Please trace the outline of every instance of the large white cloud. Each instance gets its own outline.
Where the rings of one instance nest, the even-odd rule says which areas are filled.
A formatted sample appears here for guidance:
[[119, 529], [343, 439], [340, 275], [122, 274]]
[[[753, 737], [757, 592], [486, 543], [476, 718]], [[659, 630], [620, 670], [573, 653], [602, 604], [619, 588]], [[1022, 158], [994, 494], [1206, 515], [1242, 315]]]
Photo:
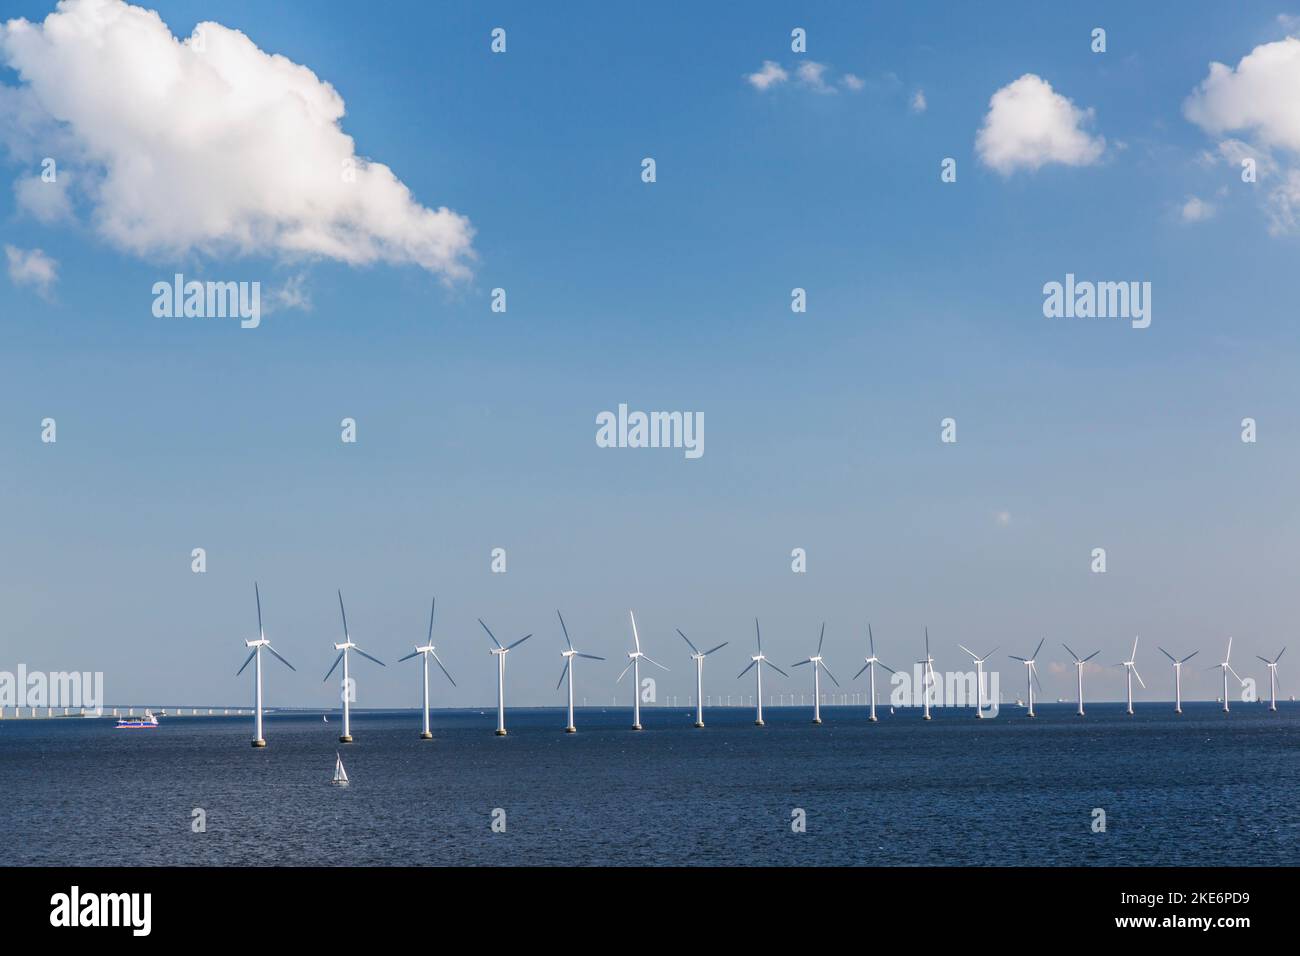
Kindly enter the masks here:
[[1294, 152], [1300, 152], [1300, 39], [1289, 38], [1257, 46], [1233, 68], [1218, 62], [1211, 62], [1208, 75], [1184, 103], [1184, 116], [1208, 133], [1217, 136], [1240, 130], [1266, 146], [1279, 146]]
[[1078, 108], [1066, 97], [1054, 91], [1049, 83], [1037, 75], [1027, 73], [994, 93], [990, 101], [990, 107], [976, 140], [977, 153], [984, 163], [1005, 176], [1020, 168], [1034, 170], [1052, 162], [1074, 166], [1089, 165], [1099, 160], [1105, 149], [1105, 138], [1091, 135], [1083, 128], [1093, 120], [1093, 111]]
[[[156, 13], [115, 0], [65, 0], [39, 25], [18, 18], [0, 26], [0, 61], [17, 71], [20, 86], [0, 89], [0, 123], [16, 156], [52, 156], [71, 170], [74, 197], [88, 206], [95, 229], [112, 243], [145, 257], [189, 252], [270, 254], [283, 257], [320, 256], [355, 264], [382, 262], [417, 265], [449, 281], [467, 276], [474, 256], [470, 221], [445, 207], [423, 207], [386, 165], [357, 157], [353, 140], [340, 129], [345, 104], [333, 87], [304, 66], [262, 50], [242, 33], [215, 23], [200, 24], [192, 38], [179, 41]], [[31, 184], [17, 188], [18, 200], [39, 216], [50, 217]]]

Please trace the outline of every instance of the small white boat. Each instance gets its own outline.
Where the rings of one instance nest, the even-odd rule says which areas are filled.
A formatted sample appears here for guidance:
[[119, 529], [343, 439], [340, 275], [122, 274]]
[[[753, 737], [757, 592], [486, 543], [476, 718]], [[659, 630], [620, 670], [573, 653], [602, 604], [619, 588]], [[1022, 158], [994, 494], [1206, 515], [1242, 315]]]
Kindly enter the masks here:
[[328, 716], [323, 714], [322, 717], [323, 722], [329, 723], [328, 722]]
[[336, 765], [331, 783], [336, 786], [349, 786], [349, 781], [347, 775], [341, 760], [341, 756], [336, 751]]
[[119, 718], [115, 729], [153, 729], [157, 728], [159, 723], [157, 717], [147, 710], [142, 718], [126, 717]]

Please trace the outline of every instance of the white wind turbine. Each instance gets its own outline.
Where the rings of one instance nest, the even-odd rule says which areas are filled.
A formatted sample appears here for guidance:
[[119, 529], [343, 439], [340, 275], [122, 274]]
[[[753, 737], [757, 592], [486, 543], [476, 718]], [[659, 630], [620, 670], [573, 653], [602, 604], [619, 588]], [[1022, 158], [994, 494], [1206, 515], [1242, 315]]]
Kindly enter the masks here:
[[1126, 667], [1127, 687], [1127, 714], [1134, 715], [1133, 704], [1132, 679], [1136, 676], [1141, 686], [1145, 689], [1145, 684], [1136, 668], [1136, 649], [1139, 637], [1135, 636], [1133, 647], [1129, 660], [1122, 662], [1120, 666]]
[[1044, 637], [1040, 642], [1031, 657], [1027, 658], [1009, 655], [1010, 658], [1021, 662], [1026, 666], [1027, 678], [1027, 700], [1028, 706], [1027, 717], [1036, 717], [1034, 710], [1033, 686], [1036, 682], [1041, 687], [1036, 670], [1035, 659], [1045, 640]]
[[628, 653], [630, 663], [619, 676], [615, 683], [620, 682], [630, 669], [633, 673], [633, 695], [634, 711], [632, 729], [638, 731], [643, 729], [640, 720], [640, 698], [641, 690], [639, 678], [639, 661], [643, 659], [666, 671], [670, 669], [650, 658], [642, 652], [633, 612], [629, 611], [634, 638], [635, 650]]
[[1182, 714], [1181, 701], [1181, 667], [1200, 651], [1195, 651], [1182, 659], [1177, 659], [1162, 647], [1157, 647], [1172, 662], [1175, 674], [1175, 686], [1176, 692], [1175, 713]]
[[866, 670], [871, 669], [870, 679], [871, 695], [870, 713], [869, 720], [873, 722], [877, 721], [876, 706], [875, 665], [879, 664], [891, 673], [897, 673], [893, 669], [884, 664], [876, 655], [874, 648], [874, 638], [869, 624], [870, 656], [865, 659], [864, 666], [854, 676], [854, 681]]
[[1230, 664], [1230, 656], [1233, 637], [1229, 637], [1224, 661], [1217, 665], [1213, 665], [1210, 669], [1216, 666], [1221, 669], [1223, 677], [1223, 709], [1224, 713], [1229, 713], [1228, 683], [1228, 673], [1231, 672], [1244, 686], [1245, 682]]
[[926, 658], [916, 662], [924, 667], [922, 680], [923, 684], [922, 694], [923, 702], [923, 719], [931, 721], [930, 702], [934, 681], [933, 658], [931, 654], [928, 638], [928, 626], [925, 631]]
[[339, 600], [344, 632], [344, 642], [332, 645], [340, 652], [322, 681], [327, 681], [341, 660], [343, 664], [341, 690], [343, 709], [343, 724], [342, 733], [339, 738], [339, 743], [351, 743], [350, 726], [350, 702], [354, 695], [354, 689], [349, 676], [348, 650], [354, 650], [362, 656], [382, 666], [386, 666], [383, 662], [363, 651], [350, 639], [342, 596], [339, 590]]
[[292, 670], [297, 670], [271, 646], [264, 634], [260, 604], [260, 592], [255, 581], [255, 596], [257, 604], [258, 624], [258, 638], [251, 641], [245, 641], [246, 646], [252, 648], [249, 656], [236, 674], [238, 677], [251, 661], [255, 661], [255, 736], [250, 745], [256, 748], [266, 747], [262, 725], [263, 718], [262, 667], [260, 653], [263, 647]]
[[415, 650], [411, 653], [399, 658], [398, 662], [406, 661], [417, 656], [423, 656], [423, 728], [420, 739], [432, 739], [432, 734], [430, 728], [430, 720], [428, 659], [431, 655], [452, 685], [456, 686], [455, 682], [437, 655], [436, 650], [432, 642], [432, 631], [436, 596], [431, 605], [431, 612], [428, 638], [425, 645], [416, 645]]
[[495, 732], [496, 736], [506, 736], [504, 698], [504, 687], [505, 659], [509, 651], [521, 644], [533, 635], [529, 634], [507, 646], [503, 646], [483, 621], [478, 619], [495, 646], [489, 652], [498, 657], [498, 724]]
[[576, 727], [574, 721], [574, 659], [580, 657], [598, 661], [606, 660], [602, 657], [579, 652], [574, 648], [567, 632], [567, 628], [561, 614], [557, 608], [557, 616], [560, 621], [566, 642], [567, 649], [561, 652], [566, 661], [557, 685], [557, 690], [564, 681], [567, 673], [568, 679], [568, 722], [566, 728], [566, 733], [576, 733]]
[[802, 666], [806, 664], [813, 664], [814, 714], [813, 723], [818, 725], [822, 723], [820, 715], [820, 692], [819, 669], [824, 668], [836, 687], [840, 686], [834, 676], [824, 662], [821, 653], [824, 637], [825, 625], [823, 621], [816, 655], [795, 663], [792, 667]]
[[1278, 663], [1285, 652], [1286, 648], [1284, 646], [1276, 657], [1271, 661], [1261, 656], [1256, 656], [1266, 664], [1270, 672], [1270, 687], [1271, 691], [1270, 710], [1276, 712], [1277, 673], [1276, 675]]
[[1100, 653], [1100, 649], [1087, 657], [1081, 658], [1071, 649], [1066, 645], [1061, 645], [1070, 653], [1077, 671], [1078, 691], [1078, 705], [1077, 714], [1081, 717], [1085, 715], [1084, 708], [1083, 681], [1083, 668], [1086, 663]]
[[755, 619], [758, 654], [751, 656], [751, 663], [738, 676], [737, 680], [751, 669], [756, 667], [757, 689], [756, 703], [757, 707], [755, 725], [764, 726], [762, 715], [762, 665], [766, 664], [784, 676], [790, 676], [768, 660], [762, 652], [761, 643], [761, 633], [757, 619]]
[[976, 676], [977, 680], [977, 699], [976, 718], [984, 718], [982, 703], [982, 693], [984, 684], [983, 677], [983, 666], [997, 649], [997, 646], [981, 658], [963, 645], [958, 644], [959, 648], [971, 657], [976, 667], [977, 672]]
[[700, 652], [681, 630], [677, 628], [677, 632], [684, 639], [692, 651], [692, 660], [696, 662], [697, 678], [696, 711], [695, 727], [704, 728], [703, 716], [702, 671], [704, 659], [711, 654], [725, 646], [728, 642], [724, 642], [707, 651]]

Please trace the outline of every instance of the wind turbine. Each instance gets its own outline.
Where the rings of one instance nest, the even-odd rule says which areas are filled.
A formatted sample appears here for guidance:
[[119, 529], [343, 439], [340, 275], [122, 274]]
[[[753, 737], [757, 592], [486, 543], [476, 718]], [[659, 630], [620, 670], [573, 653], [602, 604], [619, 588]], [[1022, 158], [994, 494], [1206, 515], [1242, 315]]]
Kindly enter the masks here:
[[1084, 708], [1083, 681], [1083, 666], [1090, 660], [1100, 654], [1100, 649], [1087, 657], [1081, 658], [1071, 649], [1066, 645], [1061, 645], [1070, 653], [1077, 670], [1078, 690], [1078, 707], [1077, 714], [1081, 717], [1085, 715]]
[[1132, 680], [1135, 675], [1141, 685], [1145, 690], [1145, 684], [1140, 675], [1137, 671], [1135, 662], [1136, 658], [1136, 649], [1139, 639], [1136, 635], [1133, 647], [1129, 660], [1122, 662], [1120, 666], [1125, 666], [1127, 673], [1127, 712], [1130, 716], [1134, 714], [1133, 707]]
[[866, 658], [863, 668], [853, 676], [855, 681], [864, 671], [870, 669], [871, 703], [869, 720], [873, 722], [877, 721], [875, 710], [876, 706], [875, 675], [875, 665], [879, 664], [891, 673], [897, 673], [893, 669], [884, 664], [876, 655], [874, 648], [874, 638], [869, 624], [870, 657]]
[[1186, 657], [1182, 659], [1176, 659], [1162, 647], [1157, 648], [1170, 659], [1173, 664], [1175, 675], [1176, 701], [1175, 713], [1182, 714], [1181, 701], [1181, 669], [1182, 665], [1195, 656], [1200, 651], [1194, 651]]
[[931, 721], [930, 704], [931, 689], [934, 681], [933, 660], [930, 650], [928, 638], [928, 627], [925, 627], [926, 658], [916, 663], [923, 665], [923, 688], [922, 692], [923, 702], [923, 719]]
[[355, 695], [349, 676], [348, 650], [354, 650], [362, 656], [382, 666], [386, 666], [383, 662], [361, 650], [350, 638], [347, 625], [343, 600], [339, 591], [339, 600], [345, 638], [344, 642], [333, 645], [340, 653], [323, 679], [323, 682], [327, 680], [341, 660], [343, 664], [342, 678], [343, 728], [339, 743], [351, 743], [350, 726], [350, 699]]
[[249, 656], [236, 674], [238, 677], [251, 661], [255, 661], [255, 736], [250, 745], [257, 748], [266, 747], [266, 742], [263, 737], [262, 718], [262, 703], [263, 699], [262, 686], [262, 667], [260, 653], [263, 647], [292, 670], [297, 670], [272, 647], [265, 637], [262, 622], [260, 603], [260, 592], [255, 581], [255, 595], [257, 606], [259, 637], [255, 640], [245, 642], [246, 646], [252, 648]]
[[480, 623], [496, 647], [490, 649], [490, 653], [497, 656], [498, 660], [498, 724], [495, 734], [499, 736], [506, 736], [504, 700], [504, 687], [505, 659], [509, 651], [521, 644], [533, 635], [529, 634], [507, 646], [503, 646], [483, 621], [478, 619]]
[[1283, 647], [1276, 657], [1271, 661], [1261, 656], [1256, 656], [1268, 666], [1270, 673], [1270, 685], [1271, 693], [1270, 710], [1275, 712], [1277, 710], [1276, 703], [1276, 697], [1277, 683], [1276, 674], [1278, 663], [1287, 648]]
[[972, 657], [977, 670], [977, 703], [976, 718], [984, 718], [982, 703], [983, 675], [983, 666], [997, 649], [996, 647], [981, 658], [964, 646], [959, 644], [959, 648]]
[[761, 633], [757, 619], [755, 619], [758, 654], [751, 656], [751, 663], [738, 676], [737, 680], [751, 669], [757, 667], [756, 675], [757, 681], [757, 693], [756, 700], [757, 708], [755, 726], [764, 726], [762, 715], [762, 665], [765, 663], [784, 676], [790, 676], [768, 660], [762, 652], [761, 643]]
[[677, 632], [684, 639], [693, 652], [691, 656], [695, 662], [697, 671], [696, 718], [695, 727], [700, 728], [704, 727], [703, 717], [702, 670], [704, 658], [725, 646], [728, 642], [724, 642], [707, 651], [700, 652], [679, 628]]
[[577, 652], [574, 648], [567, 632], [567, 628], [560, 613], [557, 608], [557, 616], [560, 621], [566, 642], [567, 649], [561, 652], [566, 661], [557, 685], [557, 690], [564, 680], [567, 673], [568, 679], [568, 722], [566, 728], [566, 733], [575, 733], [576, 729], [574, 721], [574, 659], [580, 657], [600, 661], [606, 660], [602, 657]]
[[806, 664], [812, 664], [814, 677], [813, 685], [814, 691], [814, 712], [813, 723], [818, 725], [822, 723], [820, 715], [820, 692], [819, 669], [824, 668], [836, 687], [840, 686], [821, 657], [821, 652], [824, 639], [825, 625], [823, 621], [816, 655], [795, 663], [792, 667], [802, 666]]
[[1227, 676], [1230, 671], [1244, 685], [1245, 682], [1230, 664], [1230, 657], [1232, 642], [1232, 638], [1229, 637], [1224, 661], [1217, 665], [1213, 665], [1210, 669], [1216, 666], [1221, 669], [1223, 676], [1223, 709], [1224, 713], [1229, 713], [1228, 685], [1228, 680]]
[[616, 682], [620, 682], [630, 668], [633, 672], [634, 682], [633, 694], [634, 714], [632, 729], [638, 731], [643, 730], [640, 720], [640, 699], [639, 662], [643, 658], [649, 663], [668, 671], [669, 669], [650, 658], [641, 651], [638, 634], [633, 613], [629, 611], [634, 637], [635, 651], [627, 653], [630, 660], [629, 664], [619, 676]]
[[431, 612], [428, 638], [425, 646], [416, 645], [413, 652], [400, 658], [398, 662], [409, 660], [419, 655], [423, 655], [423, 728], [420, 739], [432, 739], [432, 734], [430, 730], [428, 662], [430, 655], [438, 665], [452, 685], [456, 686], [454, 680], [436, 654], [436, 650], [432, 642], [432, 631], [436, 596], [431, 605]]
[[1036, 716], [1034, 712], [1033, 684], [1037, 682], [1041, 691], [1041, 682], [1039, 682], [1035, 663], [1036, 657], [1046, 638], [1039, 640], [1041, 641], [1030, 658], [1025, 658], [1009, 654], [1010, 658], [1021, 662], [1026, 666], [1028, 691], [1027, 695], [1028, 709], [1027, 716], [1032, 718]]

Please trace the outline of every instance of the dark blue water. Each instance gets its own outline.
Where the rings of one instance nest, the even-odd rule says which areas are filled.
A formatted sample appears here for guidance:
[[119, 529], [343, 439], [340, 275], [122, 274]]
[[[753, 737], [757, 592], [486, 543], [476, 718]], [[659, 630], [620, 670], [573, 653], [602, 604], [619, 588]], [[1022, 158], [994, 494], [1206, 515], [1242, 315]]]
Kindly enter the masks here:
[[[1131, 719], [1118, 704], [1096, 704], [1079, 720], [1068, 705], [1043, 705], [1035, 721], [1008, 706], [996, 720], [975, 721], [968, 711], [939, 710], [931, 723], [904, 709], [871, 725], [859, 708], [825, 708], [823, 726], [811, 726], [807, 708], [765, 708], [766, 728], [753, 727], [751, 710], [708, 710], [708, 729], [694, 730], [688, 709], [646, 708], [643, 733], [629, 731], [630, 711], [579, 710], [577, 735], [565, 735], [560, 710], [511, 710], [508, 737], [496, 738], [494, 711], [436, 712], [433, 742], [418, 740], [418, 713], [357, 714], [350, 747], [337, 745], [338, 722], [322, 723], [320, 715], [267, 717], [265, 750], [252, 749], [250, 718], [166, 718], [156, 731], [116, 731], [111, 720], [0, 721], [0, 865], [19, 864], [986, 864], [1244, 865], [1300, 863], [1300, 706], [1287, 701], [1277, 715], [1244, 703], [1226, 717], [1212, 704], [1191, 704], [1180, 719], [1169, 705], [1142, 704]], [[336, 750], [341, 750], [353, 784], [347, 790], [329, 786]], [[792, 809], [806, 811], [807, 833], [791, 832]], [[191, 832], [192, 809], [206, 810], [206, 833]], [[1106, 833], [1092, 833], [1093, 807], [1106, 811]], [[506, 833], [490, 830], [493, 808], [505, 809]]]

